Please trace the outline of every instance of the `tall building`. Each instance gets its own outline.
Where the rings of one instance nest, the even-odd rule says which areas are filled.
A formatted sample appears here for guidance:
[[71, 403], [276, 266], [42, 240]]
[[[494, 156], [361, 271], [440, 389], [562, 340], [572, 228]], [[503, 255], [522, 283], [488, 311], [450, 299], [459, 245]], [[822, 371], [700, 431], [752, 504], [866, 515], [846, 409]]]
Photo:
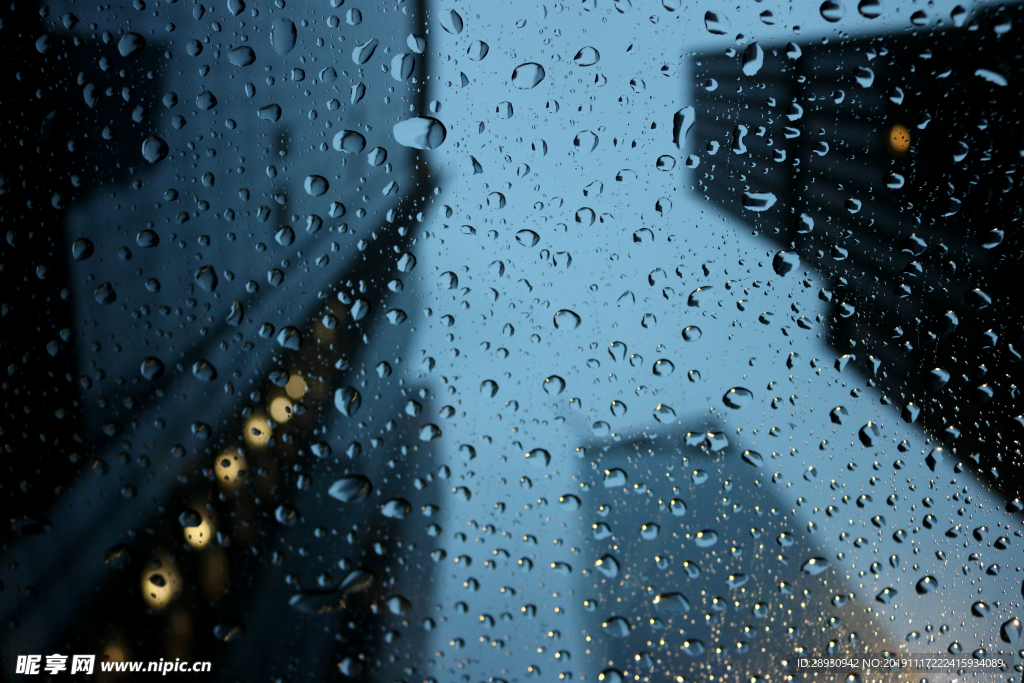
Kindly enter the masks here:
[[[4, 79], [17, 98], [3, 114], [4, 326], [4, 352], [3, 508], [10, 525], [2, 545], [3, 668], [10, 672], [19, 653], [94, 653], [114, 660], [208, 660], [225, 680], [319, 680], [345, 672], [393, 680], [413, 664], [429, 605], [430, 547], [409, 543], [401, 517], [412, 507], [437, 502], [429, 443], [419, 438], [432, 399], [403, 368], [403, 341], [402, 312], [388, 304], [416, 263], [406, 254], [429, 192], [426, 166], [377, 121], [427, 113], [418, 79], [427, 73], [426, 55], [409, 52], [409, 35], [425, 32], [422, 4], [402, 1], [389, 11], [349, 17], [349, 39], [385, 43], [377, 52], [338, 38], [345, 9], [243, 3], [144, 5], [134, 9], [13, 6], [3, 20], [21, 46]], [[407, 54], [396, 77], [379, 67], [391, 49]]]
[[970, 13], [958, 6], [949, 17], [928, 18], [922, 11], [912, 16], [906, 33], [770, 45], [742, 44], [725, 52], [693, 57], [695, 122], [686, 140], [711, 154], [694, 172], [695, 189], [770, 240], [779, 277], [799, 278], [812, 268], [829, 280], [818, 295], [832, 305], [828, 319], [811, 323], [794, 312], [788, 324], [819, 327], [836, 352], [836, 364], [850, 363], [871, 378], [906, 420], [921, 423], [967, 467], [975, 468], [1012, 499], [1020, 495], [1022, 418], [1018, 402], [1024, 321], [1015, 291], [1021, 259], [1021, 191], [1018, 171], [1021, 158], [1021, 39], [1010, 27], [1021, 20], [1020, 5], [1001, 5]]

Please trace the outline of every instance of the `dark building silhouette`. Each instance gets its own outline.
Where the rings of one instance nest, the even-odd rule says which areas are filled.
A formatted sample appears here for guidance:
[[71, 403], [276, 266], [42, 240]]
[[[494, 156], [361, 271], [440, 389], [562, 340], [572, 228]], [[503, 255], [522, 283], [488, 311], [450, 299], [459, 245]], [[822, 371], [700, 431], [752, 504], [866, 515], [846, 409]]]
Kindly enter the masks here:
[[[432, 414], [430, 396], [404, 380], [396, 354], [405, 336], [385, 320], [401, 269], [395, 263], [410, 247], [418, 214], [428, 203], [427, 168], [416, 152], [386, 143], [387, 125], [368, 140], [387, 146], [392, 166], [368, 168], [364, 153], [345, 163], [334, 149], [318, 156], [315, 172], [331, 173], [332, 194], [314, 202], [301, 193], [304, 152], [343, 129], [326, 92], [347, 100], [323, 64], [309, 65], [299, 49], [283, 60], [265, 32], [255, 35], [256, 65], [232, 62], [217, 30], [235, 19], [230, 7], [175, 6], [127, 15], [145, 44], [136, 54], [120, 11], [13, 5], [3, 13], [9, 68], [5, 72], [0, 212], [6, 236], [2, 254], [4, 394], [2, 503], [0, 678], [12, 677], [17, 654], [88, 654], [130, 660], [212, 660], [214, 680], [318, 680], [338, 675], [338, 663], [368, 679], [409, 676], [429, 607], [430, 562], [422, 528], [381, 514], [382, 503], [400, 496], [417, 508], [441, 495], [436, 487], [413, 488], [411, 480], [432, 481], [430, 446], [418, 437], [423, 420], [405, 413], [412, 399]], [[408, 1], [390, 13], [375, 13], [360, 29], [400, 41], [425, 25], [422, 4]], [[373, 481], [372, 497], [346, 506], [326, 494], [332, 482], [353, 473]], [[375, 62], [364, 73], [352, 64], [348, 42], [337, 53], [374, 93], [396, 84]], [[335, 408], [335, 390], [359, 388], [362, 406], [349, 417]], [[267, 24], [303, 10], [248, 9], [238, 21]], [[140, 151], [149, 135], [167, 140], [169, 157], [152, 165]], [[346, 117], [345, 127], [375, 122], [382, 105], [365, 103]], [[422, 87], [394, 98], [425, 113]], [[302, 108], [301, 87], [317, 90], [319, 114]], [[356, 322], [349, 311], [358, 298], [372, 303], [368, 316]], [[279, 100], [286, 113], [279, 123], [258, 110]], [[428, 74], [427, 55], [417, 55], [416, 75]], [[394, 180], [398, 195], [381, 192]], [[249, 100], [246, 80], [258, 94]]]
[[786, 277], [799, 277], [811, 267], [830, 282], [819, 296], [832, 303], [827, 321], [808, 321], [795, 312], [789, 324], [819, 328], [837, 352], [869, 376], [907, 420], [918, 422], [952, 449], [958, 459], [997, 485], [1009, 499], [1020, 496], [1022, 427], [1018, 402], [1024, 321], [1016, 292], [1022, 258], [1020, 160], [1022, 46], [1019, 33], [1008, 29], [1022, 19], [1020, 5], [1005, 5], [967, 14], [961, 7], [935, 25], [898, 34], [743, 47], [726, 54], [703, 54], [693, 58], [695, 121], [688, 144], [708, 149], [694, 175], [697, 190], [773, 242], [779, 273], [798, 255], [799, 263]]

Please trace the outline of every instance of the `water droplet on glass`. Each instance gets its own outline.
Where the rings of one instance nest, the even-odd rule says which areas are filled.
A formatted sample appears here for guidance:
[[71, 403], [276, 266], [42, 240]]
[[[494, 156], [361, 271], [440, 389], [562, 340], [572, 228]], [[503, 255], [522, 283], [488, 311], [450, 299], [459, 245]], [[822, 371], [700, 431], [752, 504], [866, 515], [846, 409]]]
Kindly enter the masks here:
[[524, 229], [517, 232], [515, 236], [516, 239], [519, 244], [526, 247], [533, 247], [538, 243], [540, 238], [538, 234], [532, 230]]
[[1021, 620], [1017, 617], [1013, 617], [1001, 625], [1000, 636], [1003, 641], [1012, 645], [1020, 641], [1024, 627]]
[[691, 106], [687, 106], [677, 111], [673, 117], [673, 143], [681, 150], [684, 148], [686, 137], [689, 132], [692, 128], [695, 122], [695, 109]]
[[489, 46], [486, 42], [479, 40], [474, 40], [467, 49], [467, 55], [470, 60], [475, 61], [480, 61], [484, 59], [489, 52]]
[[683, 594], [676, 592], [658, 594], [653, 600], [653, 604], [658, 611], [670, 614], [685, 614], [690, 611], [691, 605]]
[[556, 312], [553, 319], [555, 328], [571, 330], [578, 328], [581, 323], [580, 317], [573, 311], [567, 309], [563, 309]]
[[271, 43], [276, 52], [280, 55], [287, 54], [293, 50], [296, 44], [297, 34], [296, 26], [293, 21], [287, 18], [282, 17], [275, 20], [271, 28], [270, 36]]
[[829, 566], [829, 562], [827, 559], [820, 557], [815, 557], [808, 560], [802, 565], [801, 569], [806, 573], [814, 576], [819, 575], [827, 570]]
[[351, 475], [337, 480], [333, 483], [328, 491], [328, 495], [344, 503], [350, 503], [359, 502], [367, 498], [373, 490], [372, 484], [369, 479], [361, 475]]
[[683, 339], [688, 342], [694, 342], [700, 339], [702, 335], [702, 332], [700, 328], [696, 326], [688, 326], [683, 329], [682, 334]]
[[380, 42], [376, 38], [372, 38], [355, 47], [352, 52], [352, 60], [357, 65], [364, 65], [373, 55]]
[[129, 57], [133, 56], [142, 50], [146, 45], [145, 39], [137, 33], [129, 32], [123, 35], [119, 41], [117, 48], [122, 57]]
[[454, 9], [440, 12], [439, 21], [446, 32], [457, 35], [462, 32], [464, 24], [460, 15]]
[[304, 185], [305, 192], [312, 196], [322, 196], [329, 190], [329, 184], [327, 179], [322, 176], [316, 175], [309, 175], [305, 178]]
[[858, 11], [864, 18], [871, 19], [879, 17], [882, 12], [882, 4], [880, 0], [862, 0], [858, 5]]
[[597, 63], [600, 59], [600, 53], [594, 47], [586, 46], [579, 50], [573, 58], [576, 64], [583, 67], [591, 66]]
[[513, 86], [517, 88], [526, 90], [531, 89], [538, 85], [545, 77], [545, 70], [541, 65], [533, 62], [529, 62], [517, 66], [514, 70], [511, 78]]
[[538, 469], [543, 469], [550, 463], [551, 457], [547, 450], [538, 448], [527, 452], [524, 457], [531, 466]]
[[741, 456], [743, 460], [752, 466], [757, 467], [761, 466], [763, 462], [763, 456], [756, 451], [746, 450], [742, 452]]
[[228, 59], [231, 64], [244, 67], [254, 63], [256, 59], [256, 55], [253, 49], [248, 46], [240, 46], [228, 51]]
[[543, 390], [549, 395], [558, 395], [562, 393], [566, 387], [566, 383], [564, 379], [557, 375], [551, 375], [543, 381]]
[[656, 420], [661, 423], [667, 423], [673, 421], [676, 416], [674, 409], [667, 405], [663, 404], [658, 404], [653, 411], [653, 415]]
[[351, 154], [360, 153], [365, 149], [366, 143], [365, 137], [361, 134], [355, 131], [347, 130], [343, 130], [334, 135], [333, 142], [333, 147], [335, 150]]
[[336, 390], [334, 397], [335, 406], [339, 412], [348, 417], [354, 416], [361, 406], [361, 394], [354, 388], [351, 386]]
[[559, 498], [560, 507], [564, 510], [569, 511], [575, 511], [581, 507], [581, 501], [577, 496], [570, 494], [565, 494]]
[[160, 161], [166, 157], [169, 151], [168, 145], [161, 138], [154, 136], [150, 136], [143, 141], [142, 148], [142, 154], [146, 161], [154, 164]]
[[614, 638], [626, 638], [630, 633], [630, 627], [628, 621], [621, 617], [613, 616], [602, 624], [602, 628], [607, 635]]
[[753, 394], [747, 389], [741, 387], [737, 387], [729, 390], [723, 397], [723, 401], [727, 407], [734, 409], [740, 409], [750, 404], [753, 400]]
[[94, 250], [93, 244], [88, 238], [79, 238], [72, 244], [72, 256], [75, 261], [82, 261], [87, 259], [93, 254]]
[[164, 365], [158, 358], [150, 357], [143, 361], [140, 368], [140, 372], [144, 379], [149, 380], [157, 379], [163, 375], [164, 371]]
[[775, 254], [772, 264], [773, 269], [779, 276], [784, 276], [799, 266], [800, 262], [799, 253], [792, 251], [780, 251]]
[[393, 128], [393, 134], [396, 141], [403, 146], [423, 150], [430, 150], [439, 147], [445, 140], [447, 132], [444, 126], [439, 120], [429, 117], [415, 117], [395, 124]]
[[756, 212], [762, 212], [768, 210], [776, 203], [777, 199], [774, 193], [768, 192], [759, 192], [745, 191], [743, 194], [742, 205], [745, 209]]
[[412, 507], [409, 502], [402, 498], [395, 498], [384, 503], [381, 507], [381, 513], [386, 517], [394, 519], [403, 519], [407, 517]]
[[697, 533], [694, 538], [695, 544], [701, 548], [707, 548], [716, 544], [719, 538], [718, 534], [713, 530], [704, 530]]
[[420, 428], [418, 436], [421, 441], [430, 441], [440, 437], [442, 433], [439, 427], [431, 423], [428, 423]]
[[707, 11], [704, 17], [705, 28], [710, 33], [714, 35], [725, 35], [731, 30], [731, 24], [727, 17], [719, 12]]
[[626, 472], [618, 468], [605, 470], [603, 484], [605, 488], [615, 488], [625, 486], [628, 480]]
[[938, 583], [935, 577], [931, 576], [925, 576], [917, 582], [915, 587], [918, 594], [927, 594], [935, 591], [938, 587]]
[[845, 7], [840, 0], [826, 0], [821, 5], [819, 9], [820, 15], [827, 21], [833, 23], [840, 21], [845, 14]]
[[209, 382], [215, 380], [217, 377], [217, 371], [215, 367], [205, 359], [200, 359], [193, 364], [192, 371], [193, 375], [199, 380]]

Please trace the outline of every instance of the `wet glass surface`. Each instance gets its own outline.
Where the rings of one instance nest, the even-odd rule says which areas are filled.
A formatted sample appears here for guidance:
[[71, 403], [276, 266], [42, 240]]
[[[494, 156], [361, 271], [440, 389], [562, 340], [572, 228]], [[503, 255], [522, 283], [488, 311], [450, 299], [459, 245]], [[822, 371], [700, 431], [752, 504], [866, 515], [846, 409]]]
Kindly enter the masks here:
[[[1021, 9], [1015, 4], [848, 2], [714, 6], [667, 0], [592, 0], [526, 5], [474, 2], [154, 2], [93, 6], [64, 1], [10, 5], [0, 15], [6, 39], [0, 169], [4, 364], [0, 664], [13, 681], [29, 655], [96, 655], [99, 681], [101, 662], [210, 661], [210, 672], [167, 675], [226, 681], [790, 681], [822, 675], [797, 668], [799, 658], [890, 652], [986, 658], [1021, 648], [1021, 413], [1018, 402], [1024, 320], [1017, 295], [1021, 250]], [[873, 676], [845, 667], [827, 674], [854, 683]], [[932, 675], [1007, 680], [1016, 673], [955, 673]]]

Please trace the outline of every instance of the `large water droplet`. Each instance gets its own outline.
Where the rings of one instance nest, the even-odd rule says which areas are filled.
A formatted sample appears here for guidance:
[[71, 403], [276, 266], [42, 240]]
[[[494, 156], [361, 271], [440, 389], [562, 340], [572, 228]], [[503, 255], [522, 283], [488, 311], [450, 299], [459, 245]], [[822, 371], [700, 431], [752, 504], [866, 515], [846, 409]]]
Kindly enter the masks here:
[[610, 554], [606, 554], [595, 562], [595, 568], [607, 578], [613, 578], [617, 576], [620, 566], [616, 558]]
[[322, 196], [329, 190], [329, 182], [323, 176], [317, 175], [309, 175], [305, 178], [304, 185], [306, 193], [312, 196]]
[[819, 575], [827, 570], [829, 566], [829, 562], [827, 559], [820, 557], [809, 558], [802, 566], [801, 569], [806, 573], [814, 576]]
[[159, 137], [154, 136], [150, 136], [143, 141], [142, 148], [143, 157], [150, 163], [157, 163], [166, 157], [169, 151], [167, 143]]
[[360, 65], [364, 65], [373, 55], [380, 42], [376, 38], [372, 38], [355, 47], [352, 52], [352, 59], [355, 64]]
[[133, 56], [142, 50], [146, 45], [145, 39], [137, 33], [129, 32], [122, 36], [118, 43], [118, 51], [124, 57], [128, 57]]
[[210, 362], [204, 359], [200, 359], [193, 364], [192, 371], [194, 376], [199, 380], [209, 382], [215, 380], [217, 376], [217, 370]]
[[565, 380], [559, 376], [555, 375], [551, 375], [543, 381], [543, 390], [549, 395], [556, 395], [560, 394], [564, 391], [566, 384]]
[[152, 380], [157, 379], [163, 375], [164, 371], [164, 364], [158, 359], [154, 357], [149, 357], [143, 361], [140, 367], [140, 374], [147, 380]]
[[753, 400], [753, 393], [746, 389], [741, 387], [734, 387], [727, 392], [723, 397], [723, 401], [728, 408], [735, 409], [740, 409], [750, 404]]
[[845, 16], [845, 7], [840, 0], [826, 0], [821, 5], [819, 9], [820, 15], [827, 21], [833, 23], [840, 21]]
[[566, 329], [570, 330], [578, 328], [581, 323], [580, 317], [573, 311], [567, 309], [563, 309], [556, 312], [554, 316], [554, 325], [556, 329]]
[[460, 15], [454, 9], [440, 12], [439, 20], [444, 30], [455, 35], [460, 34], [463, 30], [464, 24]]
[[707, 548], [716, 544], [719, 538], [718, 533], [713, 530], [704, 530], [697, 533], [694, 538], [695, 544], [701, 548]]
[[691, 608], [690, 604], [686, 597], [680, 593], [676, 592], [658, 594], [653, 600], [653, 604], [658, 611], [670, 614], [685, 614], [689, 612]]
[[799, 254], [794, 251], [778, 251], [774, 257], [772, 263], [773, 269], [779, 276], [784, 276], [799, 266], [800, 262]]
[[517, 66], [514, 70], [511, 78], [513, 86], [519, 89], [531, 89], [538, 85], [545, 77], [545, 70], [541, 65], [533, 62], [529, 62]]
[[440, 428], [437, 425], [429, 423], [420, 428], [418, 435], [421, 441], [430, 441], [440, 437], [442, 433]]
[[628, 621], [621, 617], [613, 616], [602, 624], [603, 631], [612, 638], [626, 638], [630, 633], [630, 627]]
[[394, 519], [403, 519], [408, 515], [411, 510], [411, 504], [403, 498], [395, 498], [384, 503], [381, 507], [381, 513], [386, 517]]
[[753, 466], [758, 467], [763, 464], [763, 456], [756, 451], [746, 450], [741, 455], [742, 459], [749, 464]]
[[864, 18], [873, 19], [879, 17], [882, 12], [882, 4], [880, 0], [862, 0], [858, 5], [858, 11]]
[[591, 66], [597, 63], [600, 59], [600, 53], [594, 47], [586, 46], [579, 50], [573, 58], [576, 64], [583, 67]]
[[353, 387], [349, 386], [342, 389], [336, 390], [334, 397], [335, 406], [339, 412], [348, 417], [354, 416], [361, 406], [361, 394]]
[[719, 12], [708, 11], [705, 13], [704, 20], [706, 30], [713, 35], [724, 35], [730, 31], [731, 24], [727, 17]]
[[675, 367], [673, 363], [666, 359], [659, 359], [654, 363], [653, 370], [654, 375], [659, 376], [666, 376], [671, 375], [674, 371]]
[[688, 106], [679, 110], [674, 114], [673, 121], [673, 143], [681, 150], [684, 148], [686, 136], [692, 128], [695, 122], [695, 111], [693, 106]]
[[548, 451], [539, 448], [527, 452], [524, 456], [528, 464], [537, 469], [544, 469], [550, 463], [551, 457]]
[[533, 247], [538, 243], [540, 238], [538, 234], [532, 230], [524, 229], [517, 232], [515, 236], [516, 239], [519, 244], [526, 247]]
[[293, 50], [296, 44], [297, 34], [296, 26], [293, 21], [284, 17], [275, 19], [270, 32], [270, 38], [272, 46], [279, 55], [287, 54]]
[[359, 502], [365, 499], [369, 496], [373, 489], [371, 481], [363, 475], [351, 475], [337, 480], [331, 486], [328, 493], [331, 497], [345, 503], [350, 503]]
[[230, 63], [236, 66], [247, 66], [253, 64], [256, 58], [254, 50], [248, 46], [241, 46], [230, 50], [228, 53], [228, 59]]
[[444, 126], [439, 120], [429, 117], [415, 117], [395, 124], [393, 128], [393, 134], [396, 141], [401, 145], [415, 149], [430, 150], [437, 148], [444, 142], [447, 132]]
[[334, 135], [333, 142], [333, 146], [335, 150], [351, 154], [360, 153], [365, 149], [366, 143], [365, 137], [361, 134], [355, 131], [349, 130], [343, 130]]
[[756, 212], [762, 212], [768, 210], [776, 203], [777, 199], [775, 194], [771, 192], [759, 192], [745, 191], [743, 194], [742, 205], [745, 209]]
[[489, 46], [486, 42], [479, 40], [474, 40], [467, 49], [467, 55], [470, 60], [475, 61], [480, 61], [484, 59], [489, 52]]
[[615, 488], [625, 486], [628, 480], [626, 472], [618, 468], [605, 470], [603, 484], [605, 488]]

